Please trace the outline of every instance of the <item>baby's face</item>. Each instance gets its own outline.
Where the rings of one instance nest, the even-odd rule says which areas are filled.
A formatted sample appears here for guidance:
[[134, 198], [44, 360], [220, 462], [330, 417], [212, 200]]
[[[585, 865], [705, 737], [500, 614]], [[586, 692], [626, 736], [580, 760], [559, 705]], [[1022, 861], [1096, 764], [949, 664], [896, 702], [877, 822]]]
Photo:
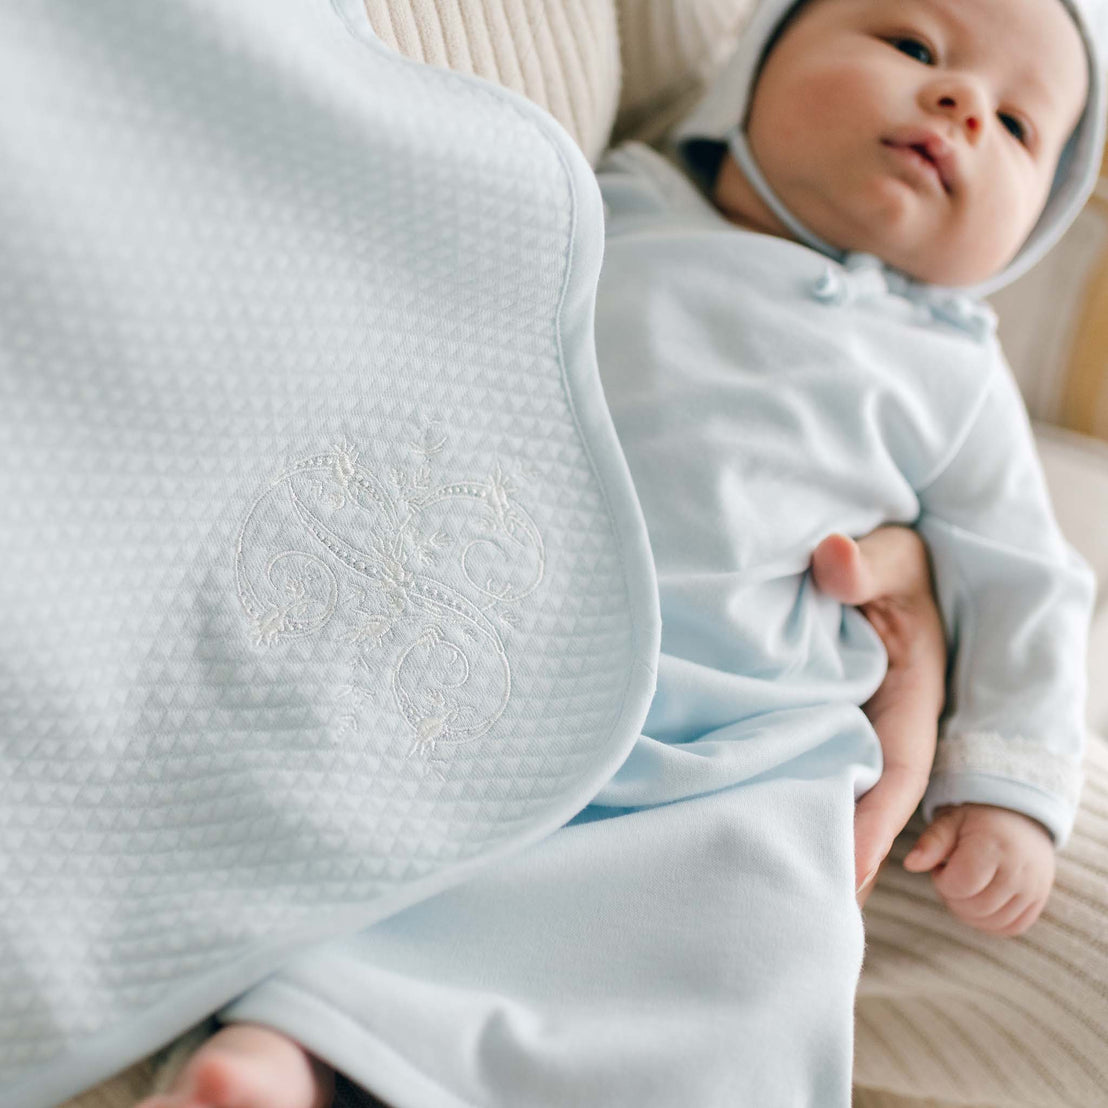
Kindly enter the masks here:
[[[1042, 212], [1061, 152], [1084, 107], [1088, 67], [1080, 34], [1060, 0], [811, 0], [770, 51], [754, 91], [746, 132], [756, 163], [784, 205], [816, 234], [840, 249], [864, 251], [921, 280], [944, 285], [973, 285], [998, 271], [1015, 255]], [[782, 233], [729, 157], [714, 189], [716, 204], [736, 221]]]

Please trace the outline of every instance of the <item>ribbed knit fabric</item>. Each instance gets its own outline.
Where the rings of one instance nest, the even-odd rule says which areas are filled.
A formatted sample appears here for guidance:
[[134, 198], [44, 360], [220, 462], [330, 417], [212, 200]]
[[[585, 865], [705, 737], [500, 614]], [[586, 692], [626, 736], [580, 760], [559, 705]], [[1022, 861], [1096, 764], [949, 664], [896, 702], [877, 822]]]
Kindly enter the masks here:
[[631, 138], [650, 143], [658, 142], [671, 126], [691, 110], [709, 80], [731, 53], [754, 6], [754, 0], [617, 0], [623, 69], [620, 107], [613, 135], [613, 144]]
[[613, 0], [561, 0], [557, 3], [525, 0], [365, 0], [370, 23], [381, 40], [411, 58], [463, 72], [478, 74], [520, 93], [546, 108], [569, 131], [593, 163], [605, 147], [615, 115], [620, 84], [619, 42]]
[[132, 1108], [143, 1097], [152, 1091], [155, 1071], [154, 1056], [133, 1066], [92, 1089], [65, 1103], [61, 1108]]
[[935, 895], [929, 876], [907, 873], [900, 863], [923, 825], [915, 821], [900, 839], [866, 907], [867, 949], [856, 1009], [856, 1108], [922, 1108], [926, 1104], [988, 1108], [1104, 1108], [1108, 1103], [1108, 743], [1093, 735], [1086, 759], [1086, 785], [1072, 838], [1058, 858], [1056, 883], [1044, 914], [1026, 935], [1013, 939], [989, 937], [954, 919]]

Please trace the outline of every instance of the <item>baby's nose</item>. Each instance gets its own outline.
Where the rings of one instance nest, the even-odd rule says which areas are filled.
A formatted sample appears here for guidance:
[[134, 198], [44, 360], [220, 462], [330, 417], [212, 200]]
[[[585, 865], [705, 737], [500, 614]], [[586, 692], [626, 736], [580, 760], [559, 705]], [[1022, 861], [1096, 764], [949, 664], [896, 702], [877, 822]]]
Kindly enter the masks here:
[[981, 134], [986, 114], [984, 96], [972, 80], [948, 74], [942, 81], [933, 82], [926, 93], [930, 109], [952, 118], [972, 142]]
[[[980, 128], [980, 121], [976, 113], [969, 111], [960, 113], [964, 116], [963, 123], [967, 130], [971, 132], [977, 132]], [[958, 101], [952, 96], [948, 95], [941, 98], [939, 102], [939, 106], [955, 114], [959, 114], [959, 106]]]

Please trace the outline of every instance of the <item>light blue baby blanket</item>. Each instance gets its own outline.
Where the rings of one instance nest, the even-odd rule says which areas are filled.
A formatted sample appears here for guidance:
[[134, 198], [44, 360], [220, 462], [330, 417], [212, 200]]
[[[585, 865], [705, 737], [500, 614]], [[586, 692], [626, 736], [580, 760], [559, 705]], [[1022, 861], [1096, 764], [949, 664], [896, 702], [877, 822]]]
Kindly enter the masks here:
[[553, 120], [518, 97], [473, 79], [405, 62], [372, 40], [357, 0], [51, 1], [0, 7], [0, 876], [0, 1102], [8, 1108], [50, 1106], [147, 1053], [320, 940], [353, 933], [511, 856], [570, 819], [616, 770], [639, 733], [653, 687], [660, 622], [646, 532], [597, 378], [591, 317], [603, 239], [600, 197], [587, 163]]

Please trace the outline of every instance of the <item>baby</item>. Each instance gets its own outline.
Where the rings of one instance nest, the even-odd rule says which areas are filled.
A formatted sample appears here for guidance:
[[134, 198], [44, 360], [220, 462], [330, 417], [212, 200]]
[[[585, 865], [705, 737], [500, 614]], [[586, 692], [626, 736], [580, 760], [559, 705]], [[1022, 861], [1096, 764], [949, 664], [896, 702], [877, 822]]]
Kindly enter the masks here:
[[[1054, 876], [1053, 846], [1067, 834], [1079, 783], [1082, 636], [1089, 586], [1056, 533], [1021, 408], [992, 335], [992, 317], [960, 289], [989, 292], [1031, 264], [1070, 220], [1077, 147], [1090, 130], [1101, 136], [1089, 107], [1100, 100], [1092, 37], [1071, 5], [1040, 0], [813, 0], [763, 5], [743, 52], [675, 136], [675, 155], [715, 206], [709, 211], [665, 162], [644, 147], [625, 146], [600, 167], [611, 227], [598, 312], [599, 361], [609, 403], [644, 506], [660, 571], [688, 562], [689, 526], [674, 540], [672, 499], [704, 486], [695, 476], [734, 474], [735, 488], [717, 492], [709, 514], [735, 519], [734, 561], [740, 572], [796, 551], [821, 530], [865, 531], [874, 519], [912, 519], [932, 549], [939, 595], [957, 649], [946, 732], [924, 808], [931, 823], [905, 863], [910, 869], [935, 871], [935, 888], [956, 916], [983, 930], [1009, 935], [1024, 932], [1042, 911]], [[634, 342], [632, 294], [667, 308], [671, 340], [682, 295], [697, 298], [698, 314], [736, 310], [714, 339], [732, 338], [735, 376], [722, 383], [709, 354], [677, 374], [651, 351], [652, 337]], [[676, 238], [666, 265], [646, 235], [677, 224], [679, 211], [686, 225], [712, 226], [718, 215], [759, 237], [716, 238], [719, 260], [690, 271]], [[674, 465], [685, 429], [698, 423], [708, 430], [705, 459]], [[711, 446], [726, 412], [743, 446]], [[689, 409], [659, 429], [649, 404]], [[746, 103], [745, 129], [734, 129], [735, 105]], [[676, 620], [693, 620], [698, 598]]]
[[[945, 725], [923, 807], [929, 825], [904, 864], [931, 875], [949, 910], [970, 925], [1000, 935], [1020, 934], [1039, 917], [1053, 880], [1054, 852], [1071, 827], [1080, 781], [1083, 644], [1092, 584], [1056, 531], [1023, 411], [978, 296], [1025, 269], [1057, 238], [1083, 201], [1102, 140], [1100, 63], [1085, 9], [1056, 0], [772, 0], [762, 5], [737, 56], [707, 98], [675, 134], [675, 165], [634, 143], [611, 154], [599, 172], [610, 221], [595, 323], [601, 378], [652, 536], [664, 621], [658, 688], [641, 741], [593, 804], [594, 813], [664, 805], [774, 776], [800, 783], [825, 778], [863, 795], [881, 775], [881, 749], [861, 710], [885, 676], [886, 648], [865, 618], [814, 588], [808, 561], [818, 546], [831, 561], [850, 550], [820, 545], [830, 531], [862, 536], [885, 522], [913, 523], [928, 544], [953, 655]], [[208, 1041], [169, 1092], [144, 1108], [323, 1106], [330, 1097], [332, 1075], [291, 1040], [261, 1027], [233, 1024]], [[813, 808], [804, 830], [836, 875], [850, 868], [842, 813]], [[849, 1034], [834, 1040], [835, 1098], [848, 1093]], [[822, 934], [851, 934], [852, 921], [827, 918], [814, 921]], [[773, 926], [752, 912], [744, 932], [750, 945]]]

